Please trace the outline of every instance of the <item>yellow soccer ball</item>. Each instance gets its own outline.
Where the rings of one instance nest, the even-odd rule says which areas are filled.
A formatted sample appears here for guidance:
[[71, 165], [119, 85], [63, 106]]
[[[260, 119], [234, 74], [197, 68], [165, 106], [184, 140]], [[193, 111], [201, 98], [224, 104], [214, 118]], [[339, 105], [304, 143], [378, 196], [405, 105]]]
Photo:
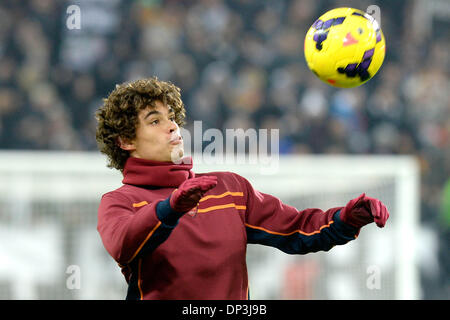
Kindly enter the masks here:
[[304, 52], [306, 61], [310, 70], [323, 81], [335, 87], [348, 88], [358, 86], [366, 82], [374, 76], [382, 65], [385, 54], [385, 39], [378, 22], [370, 15], [360, 10], [346, 7], [333, 9], [320, 16], [313, 24], [307, 32], [304, 43]]

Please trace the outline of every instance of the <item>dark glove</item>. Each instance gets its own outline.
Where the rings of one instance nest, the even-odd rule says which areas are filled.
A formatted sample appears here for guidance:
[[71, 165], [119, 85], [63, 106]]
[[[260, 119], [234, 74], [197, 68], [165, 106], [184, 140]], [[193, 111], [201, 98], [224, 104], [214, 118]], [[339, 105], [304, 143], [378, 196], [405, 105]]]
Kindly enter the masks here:
[[176, 224], [179, 218], [192, 209], [196, 207], [198, 203], [205, 193], [217, 185], [217, 176], [201, 176], [201, 177], [189, 179], [184, 182], [176, 189], [172, 193], [166, 200], [159, 202], [156, 208], [156, 212], [160, 220], [166, 224], [171, 226]]
[[170, 197], [170, 206], [173, 210], [177, 212], [184, 213], [197, 206], [198, 203], [205, 193], [217, 185], [217, 176], [201, 176], [201, 177], [189, 179], [184, 182], [174, 191]]
[[384, 227], [386, 222], [389, 217], [389, 213], [386, 207], [380, 200], [373, 198], [367, 197], [364, 192], [358, 197], [348, 202], [346, 206], [341, 210], [340, 217], [341, 221], [358, 228], [360, 228], [365, 225], [374, 222], [376, 223], [379, 228]]

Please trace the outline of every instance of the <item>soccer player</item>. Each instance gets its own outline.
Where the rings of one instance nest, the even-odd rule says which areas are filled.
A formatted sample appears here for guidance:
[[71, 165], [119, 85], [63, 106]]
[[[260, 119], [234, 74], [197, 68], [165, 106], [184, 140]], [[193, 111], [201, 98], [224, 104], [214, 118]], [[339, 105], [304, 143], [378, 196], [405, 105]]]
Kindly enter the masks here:
[[123, 186], [103, 195], [98, 210], [98, 232], [107, 251], [117, 261], [128, 284], [127, 299], [247, 299], [249, 295], [246, 261], [246, 247], [248, 243], [271, 246], [290, 254], [304, 254], [321, 250], [325, 251], [355, 239], [364, 225], [374, 222], [380, 227], [384, 227], [389, 214], [383, 202], [362, 194], [342, 207], [331, 208], [325, 211], [318, 209], [299, 210], [284, 203], [274, 196], [257, 191], [243, 176], [230, 172], [193, 173], [191, 161], [185, 162], [183, 143], [179, 128], [184, 124], [185, 110], [178, 87], [171, 83], [152, 78], [117, 85], [96, 113], [98, 123], [96, 136], [100, 151], [108, 156], [109, 166], [123, 172]]

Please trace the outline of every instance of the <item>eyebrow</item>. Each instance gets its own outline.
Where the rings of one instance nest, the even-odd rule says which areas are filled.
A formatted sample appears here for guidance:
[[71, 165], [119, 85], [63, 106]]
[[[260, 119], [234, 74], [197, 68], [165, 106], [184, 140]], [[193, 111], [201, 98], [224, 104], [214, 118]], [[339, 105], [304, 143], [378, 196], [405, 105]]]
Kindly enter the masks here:
[[[156, 110], [152, 110], [151, 112], [150, 110], [144, 118], [144, 120], [148, 118], [150, 116], [154, 114], [160, 114], [162, 113]], [[169, 107], [168, 110], [168, 114], [174, 113], [174, 110], [173, 109]]]
[[148, 112], [146, 116], [145, 115], [144, 120], [148, 118], [150, 116], [154, 114], [161, 114], [160, 112], [156, 110], [151, 110], [153, 111]]

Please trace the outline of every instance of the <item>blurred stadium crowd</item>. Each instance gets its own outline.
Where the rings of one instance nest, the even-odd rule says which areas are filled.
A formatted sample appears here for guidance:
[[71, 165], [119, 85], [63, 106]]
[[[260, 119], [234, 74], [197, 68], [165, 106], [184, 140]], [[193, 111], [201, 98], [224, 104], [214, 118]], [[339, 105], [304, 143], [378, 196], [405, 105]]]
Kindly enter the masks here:
[[[449, 213], [443, 211], [443, 188], [450, 175], [449, 41], [449, 17], [436, 15], [431, 20], [420, 14], [423, 1], [334, 1], [280, 0], [276, 1], [242, 0], [169, 1], [149, 0], [131, 1], [109, 0], [71, 1], [32, 0], [23, 1], [1, 0], [0, 5], [0, 149], [64, 150], [96, 150], [94, 112], [117, 83], [153, 75], [171, 81], [181, 88], [187, 110], [188, 130], [194, 120], [203, 120], [203, 128], [280, 128], [280, 150], [281, 154], [308, 153], [391, 154], [418, 156], [421, 164], [421, 222], [430, 226], [439, 237], [439, 269], [432, 273], [423, 272], [425, 298], [449, 297]], [[386, 59], [378, 74], [364, 86], [347, 90], [339, 90], [323, 84], [307, 68], [303, 54], [303, 42], [306, 32], [314, 20], [328, 9], [341, 6], [351, 6], [364, 10], [372, 3], [381, 7], [381, 26], [387, 42]], [[72, 3], [81, 7], [81, 29], [70, 30], [66, 24], [69, 15], [66, 10]]]

